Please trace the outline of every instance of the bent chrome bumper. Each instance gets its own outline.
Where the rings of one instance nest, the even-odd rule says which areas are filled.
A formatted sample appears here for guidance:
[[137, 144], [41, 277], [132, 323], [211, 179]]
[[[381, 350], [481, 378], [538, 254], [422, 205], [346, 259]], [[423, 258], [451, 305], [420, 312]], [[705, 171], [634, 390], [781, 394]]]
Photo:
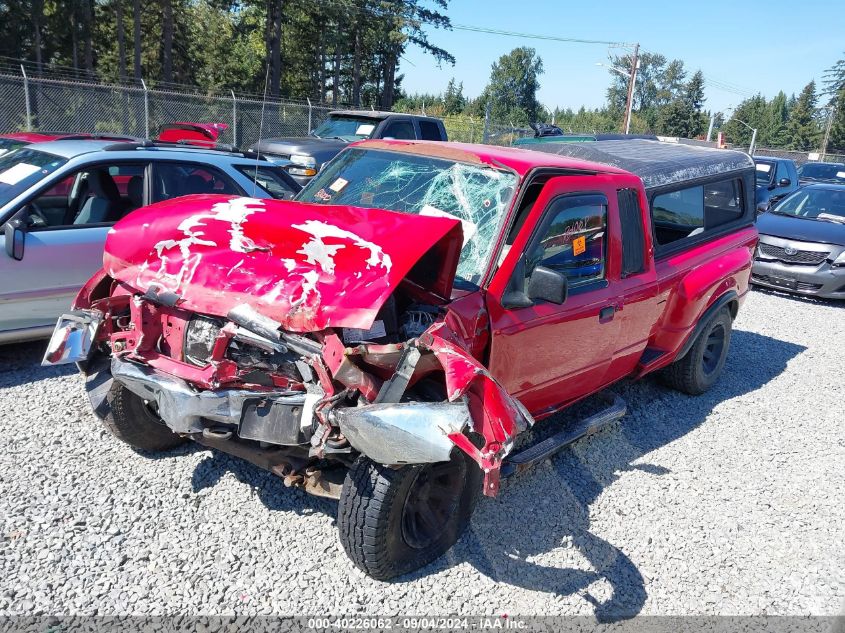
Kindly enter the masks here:
[[424, 402], [388, 403], [371, 405], [355, 408], [342, 408], [334, 410], [333, 415], [341, 430], [353, 447], [374, 461], [385, 464], [412, 464], [448, 461], [454, 444], [448, 436], [462, 431], [470, 422], [470, 413], [464, 401], [454, 403], [442, 402], [433, 403]]
[[238, 427], [238, 436], [283, 445], [297, 445], [307, 442], [304, 431], [311, 428], [311, 409], [306, 402], [316, 399], [302, 392], [265, 392], [240, 389], [229, 389], [197, 391], [182, 379], [159, 372], [152, 368], [112, 357], [111, 372], [114, 379], [139, 397], [156, 403], [158, 415], [173, 432], [184, 434], [202, 433], [208, 426], [203, 420], [211, 421]]
[[77, 310], [63, 315], [59, 318], [49, 342], [42, 362], [42, 366], [67, 364], [87, 360], [89, 356], [98, 330], [102, 321], [102, 314], [93, 310]]

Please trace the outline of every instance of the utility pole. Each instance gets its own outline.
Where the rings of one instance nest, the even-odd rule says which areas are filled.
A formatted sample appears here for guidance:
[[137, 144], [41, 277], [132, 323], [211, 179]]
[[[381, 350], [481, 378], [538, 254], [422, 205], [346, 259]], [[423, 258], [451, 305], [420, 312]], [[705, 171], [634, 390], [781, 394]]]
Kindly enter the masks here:
[[825, 132], [820, 161], [825, 161], [828, 144], [833, 120], [835, 116], [836, 112], [836, 105], [834, 104], [828, 108], [829, 114]]
[[629, 134], [632, 111], [633, 99], [633, 94], [634, 90], [638, 65], [638, 56], [639, 44], [635, 43], [632, 59], [632, 66], [629, 81], [625, 114], [624, 127], [625, 134]]

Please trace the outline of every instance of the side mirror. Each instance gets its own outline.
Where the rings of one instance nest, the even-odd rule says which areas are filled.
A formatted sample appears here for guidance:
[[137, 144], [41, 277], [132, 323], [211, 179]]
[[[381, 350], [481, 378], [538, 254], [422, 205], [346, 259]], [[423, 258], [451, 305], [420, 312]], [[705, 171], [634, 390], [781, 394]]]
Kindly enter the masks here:
[[23, 223], [19, 220], [12, 220], [6, 224], [4, 229], [5, 237], [5, 248], [7, 255], [15, 260], [19, 261], [23, 259], [25, 247], [25, 232]]
[[779, 180], [778, 185], [782, 187], [786, 187], [791, 185], [791, 180], [788, 178], [783, 178]]
[[561, 304], [567, 299], [568, 286], [567, 279], [565, 275], [557, 271], [541, 266], [537, 266], [532, 273], [529, 280], [527, 294], [529, 299], [534, 300], [542, 300], [557, 304]]

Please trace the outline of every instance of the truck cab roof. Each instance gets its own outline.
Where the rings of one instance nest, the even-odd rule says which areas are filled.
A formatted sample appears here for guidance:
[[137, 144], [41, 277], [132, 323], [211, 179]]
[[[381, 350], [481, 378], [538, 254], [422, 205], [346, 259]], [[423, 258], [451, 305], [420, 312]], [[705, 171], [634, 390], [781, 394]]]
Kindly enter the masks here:
[[635, 174], [641, 178], [646, 189], [654, 189], [713, 175], [754, 169], [754, 162], [748, 154], [737, 151], [640, 139], [574, 143], [546, 143], [532, 146], [532, 151], [554, 154], [612, 166]]

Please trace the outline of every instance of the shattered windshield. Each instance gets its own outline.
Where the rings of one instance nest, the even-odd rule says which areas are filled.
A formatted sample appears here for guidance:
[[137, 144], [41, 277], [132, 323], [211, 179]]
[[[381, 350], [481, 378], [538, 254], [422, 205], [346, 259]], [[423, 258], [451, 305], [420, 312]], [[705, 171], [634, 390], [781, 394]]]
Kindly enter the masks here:
[[385, 209], [411, 214], [453, 218], [461, 220], [464, 242], [457, 273], [460, 279], [476, 284], [480, 281], [518, 181], [516, 174], [480, 165], [475, 165], [444, 159], [388, 151], [353, 148], [343, 152], [323, 169], [297, 196], [297, 201], [321, 204], [335, 204]]

